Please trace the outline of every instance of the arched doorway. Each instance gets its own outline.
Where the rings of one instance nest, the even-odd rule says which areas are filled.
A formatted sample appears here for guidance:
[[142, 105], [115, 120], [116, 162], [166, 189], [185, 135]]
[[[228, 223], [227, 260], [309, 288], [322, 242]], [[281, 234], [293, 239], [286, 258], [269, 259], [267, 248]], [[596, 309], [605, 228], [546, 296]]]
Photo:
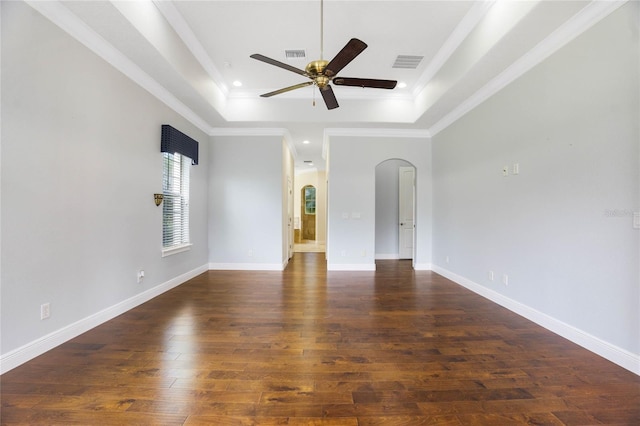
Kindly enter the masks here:
[[375, 259], [414, 259], [415, 245], [415, 181], [416, 169], [411, 163], [400, 159], [390, 159], [377, 164], [375, 171]]

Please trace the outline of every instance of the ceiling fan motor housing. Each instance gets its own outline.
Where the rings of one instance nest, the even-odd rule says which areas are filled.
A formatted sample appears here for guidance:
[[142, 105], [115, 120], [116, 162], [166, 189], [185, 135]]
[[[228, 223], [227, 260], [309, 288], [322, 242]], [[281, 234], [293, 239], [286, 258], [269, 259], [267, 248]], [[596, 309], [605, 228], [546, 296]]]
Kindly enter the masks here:
[[306, 66], [305, 71], [309, 77], [313, 79], [317, 87], [321, 89], [327, 86], [330, 81], [330, 79], [323, 74], [326, 67], [329, 61], [323, 60], [317, 60], [311, 62]]

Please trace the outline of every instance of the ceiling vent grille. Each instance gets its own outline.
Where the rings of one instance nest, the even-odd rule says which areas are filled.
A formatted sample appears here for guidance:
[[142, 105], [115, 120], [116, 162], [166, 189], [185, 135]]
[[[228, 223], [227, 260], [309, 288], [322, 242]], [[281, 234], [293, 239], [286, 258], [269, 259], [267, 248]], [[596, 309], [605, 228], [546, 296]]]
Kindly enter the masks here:
[[289, 50], [285, 50], [285, 58], [288, 59], [302, 59], [306, 58], [306, 51], [303, 49], [287, 49]]
[[392, 68], [411, 69], [416, 69], [424, 57], [425, 56], [402, 55], [398, 55], [395, 61], [392, 66]]

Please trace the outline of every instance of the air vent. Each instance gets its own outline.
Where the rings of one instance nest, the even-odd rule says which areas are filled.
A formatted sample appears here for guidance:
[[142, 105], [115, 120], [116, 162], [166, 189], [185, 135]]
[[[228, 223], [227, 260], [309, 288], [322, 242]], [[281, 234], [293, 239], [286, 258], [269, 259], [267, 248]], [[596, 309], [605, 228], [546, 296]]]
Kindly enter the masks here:
[[314, 161], [310, 160], [304, 160], [304, 163], [311, 163]]
[[412, 69], [416, 69], [419, 65], [421, 61], [424, 57], [423, 56], [401, 55], [399, 54], [391, 68]]
[[304, 49], [287, 49], [289, 50], [285, 50], [285, 58], [290, 59], [302, 59], [306, 58], [306, 53]]

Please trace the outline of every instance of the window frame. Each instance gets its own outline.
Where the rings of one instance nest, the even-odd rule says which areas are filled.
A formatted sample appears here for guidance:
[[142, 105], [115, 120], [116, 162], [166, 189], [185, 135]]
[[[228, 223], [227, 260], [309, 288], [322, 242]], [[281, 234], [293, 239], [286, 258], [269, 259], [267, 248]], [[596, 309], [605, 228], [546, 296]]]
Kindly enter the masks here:
[[[179, 153], [173, 153], [163, 152], [163, 201], [162, 224], [162, 257], [164, 257], [190, 250], [192, 244], [190, 238], [190, 202], [189, 198], [190, 188], [190, 170], [192, 162], [190, 158]], [[177, 212], [179, 215], [178, 222], [178, 241], [170, 245], [165, 245], [167, 237], [167, 223], [172, 222], [176, 225], [176, 220], [174, 216], [176, 212], [168, 212], [169, 205], [177, 204], [169, 200], [177, 198], [179, 207]], [[174, 166], [179, 165], [180, 170], [176, 173], [170, 166]], [[172, 240], [177, 239], [172, 231]]]

